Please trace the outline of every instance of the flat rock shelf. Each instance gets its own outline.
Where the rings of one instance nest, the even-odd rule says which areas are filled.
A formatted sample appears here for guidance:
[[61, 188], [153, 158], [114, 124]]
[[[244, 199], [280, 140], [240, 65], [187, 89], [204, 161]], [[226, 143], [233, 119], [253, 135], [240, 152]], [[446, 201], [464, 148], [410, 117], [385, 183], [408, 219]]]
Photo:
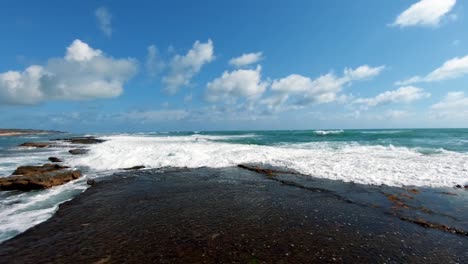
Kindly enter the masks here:
[[[453, 229], [429, 228], [406, 219], [418, 219], [423, 214], [434, 215], [428, 221], [442, 221], [446, 215], [435, 211], [431, 213], [411, 209], [413, 205], [405, 202], [404, 197], [412, 195], [411, 203], [425, 195], [424, 191], [376, 186], [367, 186], [312, 178], [281, 171], [252, 169], [244, 166], [217, 169], [207, 168], [190, 169], [178, 168], [156, 169], [123, 172], [97, 181], [88, 190], [72, 200], [61, 205], [57, 213], [49, 220], [0, 245], [0, 263], [252, 263], [320, 263], [324, 262], [357, 263], [468, 263], [468, 237], [463, 232], [466, 222], [457, 218], [462, 216], [453, 217]], [[454, 195], [440, 194], [442, 200], [464, 195], [464, 190], [455, 190]], [[402, 204], [399, 208], [391, 195], [395, 195]], [[459, 234], [452, 230], [461, 230]]]

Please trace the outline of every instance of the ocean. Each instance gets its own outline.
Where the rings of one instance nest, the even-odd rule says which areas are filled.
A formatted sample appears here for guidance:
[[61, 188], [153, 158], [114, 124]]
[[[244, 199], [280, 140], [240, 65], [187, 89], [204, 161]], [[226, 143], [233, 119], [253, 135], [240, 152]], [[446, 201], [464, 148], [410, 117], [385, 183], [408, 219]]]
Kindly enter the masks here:
[[403, 129], [381, 130], [323, 130], [192, 132], [109, 133], [92, 135], [108, 140], [104, 143], [86, 146], [90, 151], [86, 155], [71, 156], [67, 151], [72, 147], [62, 143], [56, 147], [43, 149], [23, 148], [17, 146], [25, 141], [45, 141], [59, 137], [82, 136], [66, 134], [8, 137], [0, 137], [0, 177], [8, 176], [20, 165], [37, 165], [47, 163], [47, 158], [53, 156], [63, 158], [66, 165], [82, 169], [84, 177], [72, 182], [46, 190], [22, 193], [18, 192], [0, 192], [0, 243], [51, 217], [57, 209], [59, 204], [71, 199], [88, 188], [85, 179], [108, 176], [122, 168], [143, 165], [149, 168], [174, 167], [186, 167], [190, 168], [207, 167], [219, 168], [233, 166], [243, 163], [259, 163], [288, 168], [308, 176], [363, 184], [397, 186], [411, 186], [435, 188], [451, 188], [457, 184], [462, 185], [468, 184], [468, 129]]

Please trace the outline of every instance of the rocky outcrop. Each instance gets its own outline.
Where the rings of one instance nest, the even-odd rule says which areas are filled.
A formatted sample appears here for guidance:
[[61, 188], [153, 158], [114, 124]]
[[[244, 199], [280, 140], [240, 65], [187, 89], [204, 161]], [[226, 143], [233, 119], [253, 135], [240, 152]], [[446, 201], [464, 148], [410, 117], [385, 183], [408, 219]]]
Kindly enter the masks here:
[[79, 178], [82, 173], [78, 170], [73, 170], [68, 167], [55, 164], [46, 164], [41, 166], [22, 166], [17, 168], [14, 172], [12, 176], [8, 177], [0, 178], [0, 190], [17, 190], [26, 191], [44, 189], [63, 184], [72, 180]]
[[86, 183], [88, 184], [86, 185], [91, 185], [91, 186], [95, 184], [95, 180], [93, 179], [88, 179]]
[[43, 148], [49, 147], [53, 144], [46, 142], [25, 142], [18, 146], [24, 147], [28, 147]]
[[89, 137], [76, 137], [60, 139], [53, 139], [59, 141], [63, 141], [68, 142], [72, 144], [95, 144], [105, 142], [105, 140], [96, 138], [91, 136], [87, 136]]
[[13, 173], [12, 175], [32, 176], [33, 175], [50, 172], [60, 170], [67, 169], [70, 167], [54, 164], [45, 164], [41, 166], [21, 166], [16, 169]]
[[123, 168], [122, 170], [138, 170], [143, 169], [146, 167], [142, 165], [138, 165], [140, 166], [135, 166], [127, 168]]
[[64, 162], [62, 160], [56, 157], [50, 157], [47, 159], [51, 162], [57, 163], [58, 162]]
[[90, 150], [86, 149], [73, 149], [69, 150], [69, 153], [73, 155], [81, 155], [85, 154]]
[[[91, 136], [87, 137], [76, 137], [60, 139], [51, 139], [51, 141], [62, 141], [67, 142], [73, 144], [95, 144], [105, 142], [105, 140], [96, 138]], [[18, 146], [24, 147], [28, 147], [43, 148], [55, 146], [54, 145], [54, 143], [48, 142], [25, 142]], [[56, 147], [58, 145], [56, 144], [55, 144]], [[84, 153], [79, 153], [82, 154]]]

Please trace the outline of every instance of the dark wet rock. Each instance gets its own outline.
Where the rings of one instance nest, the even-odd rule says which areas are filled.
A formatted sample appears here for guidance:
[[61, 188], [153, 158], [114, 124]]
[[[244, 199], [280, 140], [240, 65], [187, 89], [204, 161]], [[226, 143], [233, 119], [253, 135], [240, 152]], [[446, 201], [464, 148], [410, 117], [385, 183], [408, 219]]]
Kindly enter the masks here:
[[407, 191], [413, 194], [419, 194], [420, 192], [420, 190], [414, 188], [412, 189], [408, 189]]
[[458, 188], [458, 189], [463, 187], [461, 186], [463, 185], [457, 184], [457, 186], [456, 184], [454, 188]]
[[451, 227], [446, 225], [435, 223], [427, 222], [429, 221], [419, 218], [414, 219], [405, 217], [400, 217], [401, 220], [410, 222], [421, 226], [427, 228], [437, 229], [443, 231], [465, 236], [468, 236], [468, 232], [463, 230]]
[[87, 149], [73, 149], [69, 150], [69, 153], [73, 155], [82, 155], [87, 153], [90, 151]]
[[21, 166], [16, 169], [13, 173], [12, 175], [33, 176], [37, 174], [40, 174], [54, 171], [61, 170], [69, 168], [69, 167], [56, 164], [45, 164], [41, 166]]
[[91, 185], [91, 186], [95, 184], [95, 180], [93, 179], [88, 179], [86, 183], [88, 184], [86, 185]]
[[95, 144], [105, 142], [105, 140], [96, 138], [91, 136], [87, 137], [77, 137], [58, 139], [52, 139], [55, 141], [63, 141], [68, 142], [74, 144]]
[[274, 168], [268, 168], [256, 165], [246, 164], [239, 164], [238, 167], [244, 169], [262, 174], [269, 176], [271, 176], [277, 174], [300, 174], [292, 170], [281, 170]]
[[49, 147], [53, 144], [46, 142], [25, 142], [18, 146], [24, 147], [28, 147], [43, 148]]
[[448, 192], [439, 192], [442, 194], [456, 196], [457, 194], [456, 193]]
[[0, 190], [17, 190], [26, 191], [44, 189], [63, 184], [72, 180], [79, 178], [82, 173], [78, 170], [73, 170], [68, 167], [55, 164], [47, 164], [40, 166], [22, 166], [17, 168], [14, 172], [12, 176], [0, 178]]
[[58, 162], [64, 162], [62, 160], [56, 157], [50, 157], [47, 159], [51, 162], [57, 163]]
[[[393, 214], [387, 213], [386, 209], [363, 205], [372, 202], [387, 204], [389, 200], [377, 190], [384, 190], [388, 193], [408, 193], [404, 188], [377, 187], [289, 175], [287, 180], [296, 181], [296, 185], [286, 185], [274, 179], [283, 179], [279, 174], [272, 177], [236, 167], [219, 169], [201, 168], [195, 169], [167, 168], [156, 170], [151, 169], [132, 172], [121, 172], [113, 177], [104, 178], [76, 198], [61, 205], [52, 218], [7, 241], [0, 244], [0, 263], [141, 263], [384, 263], [467, 263], [466, 236], [452, 233], [453, 229], [466, 230], [446, 223], [447, 229], [425, 228], [423, 223], [404, 220]], [[342, 190], [345, 194], [364, 201], [360, 204], [348, 202], [333, 194], [332, 190]], [[331, 188], [329, 192], [311, 192], [310, 189]], [[427, 190], [421, 188], [417, 198], [423, 200]], [[424, 216], [428, 223], [446, 224], [438, 220], [431, 220]], [[444, 200], [451, 197], [437, 195]], [[308, 188], [297, 188], [300, 184]], [[407, 218], [416, 219], [415, 215]], [[432, 197], [428, 202], [433, 203]]]
[[123, 168], [122, 170], [138, 170], [143, 169], [146, 167], [142, 165], [138, 165], [140, 166], [135, 166], [127, 168]]

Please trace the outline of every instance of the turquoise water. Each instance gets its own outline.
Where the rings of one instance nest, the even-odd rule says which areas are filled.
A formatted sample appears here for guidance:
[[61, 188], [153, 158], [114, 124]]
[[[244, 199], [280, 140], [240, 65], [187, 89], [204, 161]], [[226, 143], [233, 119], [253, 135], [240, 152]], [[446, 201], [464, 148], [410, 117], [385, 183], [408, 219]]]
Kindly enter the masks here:
[[252, 162], [290, 168], [307, 176], [372, 185], [409, 186], [444, 188], [468, 184], [468, 129], [402, 129], [376, 130], [307, 130], [281, 131], [163, 132], [94, 134], [107, 140], [100, 144], [82, 146], [91, 149], [87, 155], [72, 156], [68, 153], [68, 149], [77, 147], [58, 142], [56, 147], [41, 149], [17, 147], [22, 143], [28, 141], [48, 141], [53, 138], [76, 136], [81, 135], [61, 134], [32, 136], [0, 137], [0, 177], [9, 176], [18, 166], [45, 164], [50, 156], [63, 157], [66, 165], [81, 169], [85, 175], [78, 180], [46, 190], [23, 193], [19, 192], [0, 192], [0, 242], [14, 236], [52, 216], [59, 204], [74, 197], [87, 188], [86, 179], [89, 176], [93, 178], [109, 175], [122, 168], [143, 165], [149, 168], [172, 167], [210, 167], [217, 168]]
[[154, 133], [161, 136], [167, 135], [172, 136], [208, 135], [217, 136], [232, 136], [255, 135], [255, 137], [238, 137], [215, 139], [213, 140], [241, 144], [270, 145], [278, 145], [317, 142], [322, 142], [355, 143], [365, 145], [374, 145], [403, 147], [414, 148], [420, 148], [422, 152], [426, 151], [429, 153], [444, 150], [467, 153], [468, 151], [468, 129], [377, 129], [373, 130], [295, 130], [273, 131], [243, 131], [201, 132], [171, 132], [166, 134]]

